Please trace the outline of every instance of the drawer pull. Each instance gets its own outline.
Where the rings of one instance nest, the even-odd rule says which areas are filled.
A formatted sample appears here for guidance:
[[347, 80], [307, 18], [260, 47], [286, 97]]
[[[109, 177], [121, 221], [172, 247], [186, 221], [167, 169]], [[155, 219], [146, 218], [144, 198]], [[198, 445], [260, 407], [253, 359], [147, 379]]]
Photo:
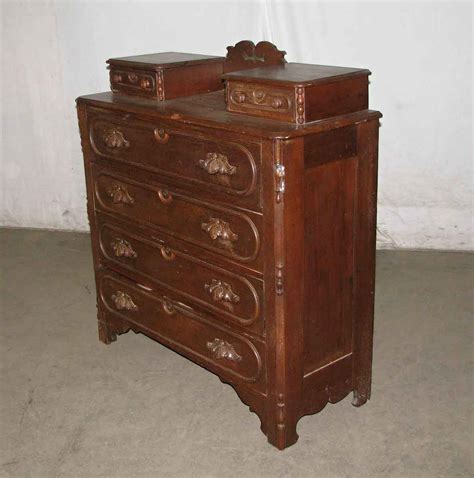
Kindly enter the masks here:
[[164, 311], [169, 315], [173, 315], [175, 312], [175, 308], [171, 300], [166, 297], [163, 297], [163, 301], [162, 306]]
[[238, 235], [230, 229], [230, 225], [226, 222], [220, 219], [216, 218], [210, 218], [209, 222], [201, 224], [201, 228], [206, 231], [211, 239], [214, 240], [218, 239], [223, 242], [234, 242], [238, 239]]
[[114, 302], [116, 307], [118, 310], [137, 311], [138, 309], [137, 305], [133, 302], [132, 298], [129, 295], [122, 291], [117, 291], [117, 293], [111, 297]]
[[234, 102], [239, 103], [244, 103], [247, 98], [245, 92], [236, 90], [232, 92], [231, 98]]
[[115, 128], [105, 131], [102, 137], [103, 141], [108, 148], [115, 149], [125, 149], [129, 148], [130, 144], [128, 140], [127, 141], [122, 132]]
[[133, 249], [129, 242], [121, 238], [115, 238], [111, 245], [114, 251], [116, 257], [120, 257], [133, 258], [137, 258], [137, 253]]
[[170, 261], [174, 260], [176, 256], [175, 255], [173, 251], [167, 246], [161, 246], [161, 254], [164, 260]]
[[146, 79], [147, 78], [142, 78], [140, 81], [140, 87], [143, 89], [148, 89], [150, 86], [151, 85], [150, 80]]
[[127, 188], [118, 184], [114, 184], [108, 189], [107, 193], [111, 198], [114, 204], [122, 204], [131, 205], [135, 202], [133, 198], [128, 192]]
[[242, 358], [235, 350], [233, 346], [229, 343], [219, 338], [215, 338], [212, 342], [207, 342], [207, 348], [210, 349], [216, 359], [220, 360], [221, 359], [226, 359], [235, 362], [241, 362]]
[[232, 166], [229, 162], [227, 156], [215, 152], [206, 154], [206, 159], [198, 161], [201, 168], [206, 170], [210, 175], [218, 174], [223, 175], [228, 175], [230, 176], [236, 173], [236, 166]]
[[166, 144], [169, 140], [169, 134], [165, 132], [166, 131], [162, 128], [155, 128], [154, 131], [154, 136], [156, 141], [160, 144]]
[[158, 192], [158, 196], [160, 200], [163, 204], [168, 204], [172, 202], [173, 198], [171, 193], [166, 189], [159, 189]]
[[210, 284], [205, 284], [204, 286], [205, 290], [211, 294], [212, 298], [215, 302], [221, 302], [226, 308], [232, 309], [234, 304], [238, 303], [240, 301], [240, 297], [234, 293], [230, 285], [227, 283], [219, 280], [213, 279]]

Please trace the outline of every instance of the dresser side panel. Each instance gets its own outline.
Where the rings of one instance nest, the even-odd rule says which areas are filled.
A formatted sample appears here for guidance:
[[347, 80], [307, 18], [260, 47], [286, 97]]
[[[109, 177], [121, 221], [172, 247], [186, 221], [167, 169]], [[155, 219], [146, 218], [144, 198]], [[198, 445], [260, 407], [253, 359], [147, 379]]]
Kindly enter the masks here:
[[305, 346], [305, 370], [306, 374], [343, 357], [352, 351], [353, 318], [352, 295], [353, 282], [354, 212], [357, 165], [356, 158], [330, 162], [305, 170], [305, 209], [304, 270], [305, 296], [304, 312]]

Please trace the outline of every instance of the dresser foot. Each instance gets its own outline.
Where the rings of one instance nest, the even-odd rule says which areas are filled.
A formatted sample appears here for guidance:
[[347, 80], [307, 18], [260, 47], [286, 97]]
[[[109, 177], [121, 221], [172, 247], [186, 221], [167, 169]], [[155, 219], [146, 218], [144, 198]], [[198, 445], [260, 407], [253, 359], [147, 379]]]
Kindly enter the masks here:
[[356, 407], [359, 407], [363, 405], [367, 402], [368, 398], [367, 394], [362, 393], [357, 390], [354, 390], [353, 394], [352, 405]]
[[277, 449], [282, 450], [296, 443], [299, 437], [296, 431], [296, 421], [294, 424], [290, 423], [285, 423], [271, 424], [271, 426], [268, 426], [267, 432], [267, 436], [268, 442], [277, 448]]
[[104, 322], [99, 321], [98, 326], [99, 340], [105, 344], [109, 344], [117, 340], [117, 334], [113, 329], [112, 331], [110, 326], [109, 326]]

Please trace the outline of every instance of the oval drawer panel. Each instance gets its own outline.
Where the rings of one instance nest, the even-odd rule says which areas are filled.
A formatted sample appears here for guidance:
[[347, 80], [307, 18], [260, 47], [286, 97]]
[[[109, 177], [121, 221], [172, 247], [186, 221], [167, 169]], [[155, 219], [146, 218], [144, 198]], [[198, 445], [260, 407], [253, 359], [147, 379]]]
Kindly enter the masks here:
[[249, 339], [231, 331], [195, 318], [192, 308], [183, 303], [171, 300], [165, 296], [151, 291], [126, 279], [119, 278], [107, 274], [101, 278], [99, 288], [101, 302], [107, 311], [137, 326], [145, 331], [157, 336], [165, 343], [180, 352], [213, 369], [226, 372], [230, 376], [248, 382], [263, 381], [262, 366], [262, 357], [257, 348], [263, 346], [254, 343]]
[[101, 253], [108, 266], [125, 274], [129, 271], [145, 276], [185, 298], [217, 315], [219, 321], [222, 317], [245, 326], [250, 326], [259, 320], [254, 329], [261, 333], [264, 327], [261, 322], [261, 300], [263, 292], [262, 281], [250, 278], [250, 280], [240, 275], [215, 266], [183, 252], [169, 247], [165, 241], [157, 237], [152, 241], [111, 224], [102, 224], [99, 228], [99, 240]]
[[202, 133], [176, 129], [168, 126], [107, 115], [108, 117], [93, 116], [90, 122], [89, 132], [91, 145], [97, 156], [120, 161], [172, 178], [181, 183], [185, 182], [210, 189], [217, 193], [231, 194], [235, 196], [248, 196], [257, 191], [258, 177], [258, 165], [260, 161], [260, 145], [251, 143], [242, 144], [211, 137]]
[[173, 236], [234, 259], [244, 262], [253, 261], [257, 256], [260, 246], [260, 238], [257, 227], [247, 214], [219, 206], [206, 203], [183, 195], [165, 187], [153, 186], [122, 177], [108, 172], [96, 172], [94, 176], [94, 183], [97, 208], [110, 212], [159, 229]]

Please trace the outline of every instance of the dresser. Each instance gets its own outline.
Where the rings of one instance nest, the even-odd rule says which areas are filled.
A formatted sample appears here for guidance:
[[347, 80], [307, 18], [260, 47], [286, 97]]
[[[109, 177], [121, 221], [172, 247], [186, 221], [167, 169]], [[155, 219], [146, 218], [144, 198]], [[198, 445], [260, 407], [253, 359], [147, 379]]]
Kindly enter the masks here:
[[281, 450], [297, 442], [297, 421], [304, 415], [315, 413], [353, 392], [353, 406], [361, 406], [370, 398], [373, 333], [377, 163], [379, 112], [368, 109], [368, 70], [287, 63], [284, 53], [268, 42], [241, 42], [228, 49], [226, 58], [172, 52], [108, 60], [111, 91], [77, 98], [77, 105], [87, 188], [87, 201], [96, 283], [99, 339], [107, 345], [128, 330], [138, 331], [207, 369], [232, 386], [242, 401], [260, 418], [262, 431], [272, 445]]

